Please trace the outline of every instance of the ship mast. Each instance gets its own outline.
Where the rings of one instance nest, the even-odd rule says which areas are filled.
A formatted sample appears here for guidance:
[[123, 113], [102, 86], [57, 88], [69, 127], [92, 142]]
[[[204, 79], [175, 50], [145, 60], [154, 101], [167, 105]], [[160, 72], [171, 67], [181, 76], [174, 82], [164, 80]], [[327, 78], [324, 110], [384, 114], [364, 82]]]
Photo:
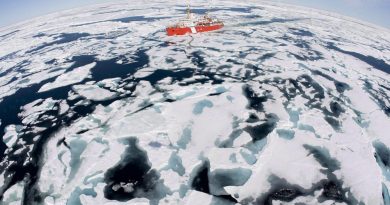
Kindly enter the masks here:
[[187, 19], [190, 19], [191, 17], [190, 3], [190, 2], [191, 1], [187, 0]]
[[211, 8], [211, 2], [213, 1], [209, 1], [206, 13], [205, 14], [207, 17], [209, 15]]

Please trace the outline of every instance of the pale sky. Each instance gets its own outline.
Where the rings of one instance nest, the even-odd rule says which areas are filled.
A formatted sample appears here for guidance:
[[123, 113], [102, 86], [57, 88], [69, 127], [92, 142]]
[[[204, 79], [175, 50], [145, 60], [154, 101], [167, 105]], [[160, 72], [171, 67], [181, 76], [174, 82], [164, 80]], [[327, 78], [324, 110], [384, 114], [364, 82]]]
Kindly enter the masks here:
[[310, 7], [335, 12], [344, 15], [349, 16], [378, 25], [385, 27], [390, 28], [390, 0], [279, 0], [279, 2], [282, 2]]
[[[334, 12], [349, 16], [385, 27], [390, 28], [390, 0], [276, 0], [277, 2], [281, 2], [310, 7]], [[116, 1], [119, 0], [0, 0], [0, 27], [9, 25], [38, 16], [53, 12], [77, 7], [86, 5]]]

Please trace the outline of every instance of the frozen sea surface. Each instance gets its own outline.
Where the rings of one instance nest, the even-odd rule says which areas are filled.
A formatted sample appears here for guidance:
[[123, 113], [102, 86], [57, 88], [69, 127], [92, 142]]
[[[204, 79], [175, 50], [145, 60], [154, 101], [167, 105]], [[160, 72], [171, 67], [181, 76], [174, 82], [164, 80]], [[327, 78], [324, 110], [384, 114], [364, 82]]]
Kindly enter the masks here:
[[[204, 205], [235, 204], [354, 204], [381, 205], [389, 204], [390, 166], [390, 31], [373, 25], [332, 13], [288, 5], [257, 1], [242, 3], [231, 1], [213, 1], [214, 7], [211, 12], [225, 22], [225, 27], [218, 31], [179, 37], [167, 37], [163, 28], [185, 14], [185, 6], [155, 1], [133, 1], [129, 3], [115, 3], [99, 5], [59, 12], [0, 29], [0, 180], [0, 204], [56, 204], [60, 205], [99, 204], [200, 204]], [[207, 3], [197, 1], [194, 13], [203, 13]]]

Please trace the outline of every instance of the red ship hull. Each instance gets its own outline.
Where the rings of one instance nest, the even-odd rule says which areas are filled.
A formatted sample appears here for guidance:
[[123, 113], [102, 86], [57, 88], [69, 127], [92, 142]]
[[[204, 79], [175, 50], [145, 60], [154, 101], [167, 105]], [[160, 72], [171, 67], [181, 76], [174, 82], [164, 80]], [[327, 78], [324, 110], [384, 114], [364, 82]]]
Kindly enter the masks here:
[[166, 30], [168, 36], [183, 35], [189, 34], [192, 33], [205, 32], [217, 30], [222, 28], [223, 26], [223, 24], [220, 24], [216, 25], [204, 26], [186, 27], [168, 27]]

